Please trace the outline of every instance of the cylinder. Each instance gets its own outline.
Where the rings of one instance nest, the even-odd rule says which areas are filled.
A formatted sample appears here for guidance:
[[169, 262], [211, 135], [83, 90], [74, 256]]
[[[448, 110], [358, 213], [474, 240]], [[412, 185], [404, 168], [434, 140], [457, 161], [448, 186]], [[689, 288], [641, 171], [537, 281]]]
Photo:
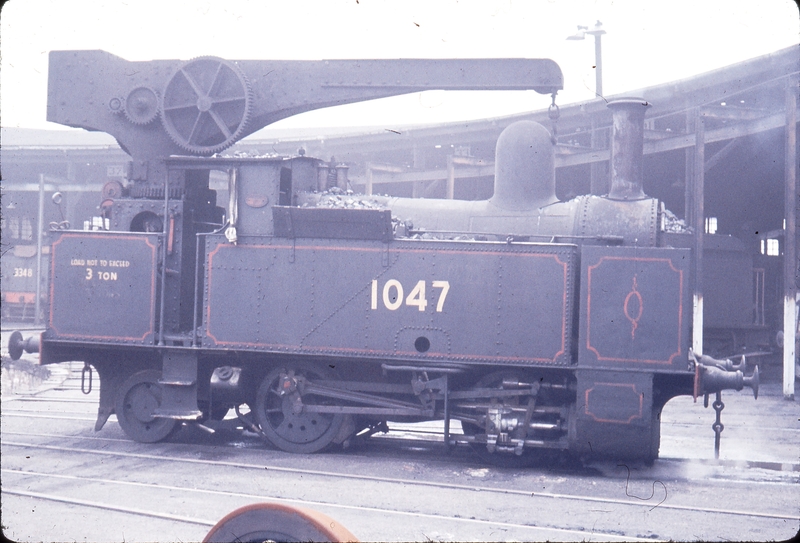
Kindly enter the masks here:
[[638, 98], [623, 98], [610, 102], [608, 106], [612, 112], [613, 125], [611, 147], [611, 187], [607, 198], [614, 200], [638, 200], [646, 198], [643, 189], [643, 160], [644, 118], [646, 110], [650, 105], [646, 100]]
[[496, 144], [495, 178], [494, 193], [490, 201], [499, 208], [518, 211], [531, 210], [556, 201], [555, 188], [554, 149], [549, 131], [538, 123], [531, 121], [520, 121], [509, 125], [501, 134]]

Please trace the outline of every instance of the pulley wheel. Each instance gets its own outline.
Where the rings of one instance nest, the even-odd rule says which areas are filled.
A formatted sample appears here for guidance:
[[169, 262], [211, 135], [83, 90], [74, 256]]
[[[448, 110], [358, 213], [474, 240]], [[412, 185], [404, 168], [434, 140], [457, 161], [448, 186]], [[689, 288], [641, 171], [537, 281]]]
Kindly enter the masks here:
[[323, 369], [318, 369], [309, 364], [293, 364], [277, 368], [266, 376], [257, 392], [255, 408], [256, 417], [263, 432], [269, 441], [277, 447], [285, 451], [295, 453], [312, 453], [320, 451], [329, 446], [340, 430], [344, 420], [344, 414], [316, 413], [304, 411], [297, 412], [297, 403], [300, 399], [299, 391], [295, 391], [281, 394], [281, 386], [284, 374], [290, 377], [304, 377], [314, 381], [325, 381], [326, 374]]
[[352, 533], [328, 516], [313, 510], [272, 503], [259, 503], [242, 507], [232, 512], [219, 521], [208, 533], [203, 540], [204, 543], [228, 543], [234, 541], [244, 543], [259, 543], [267, 541], [293, 542], [306, 541], [337, 542], [358, 541]]
[[161, 385], [157, 382], [162, 374], [156, 370], [145, 370], [134, 374], [121, 385], [118, 391], [115, 406], [115, 411], [119, 424], [127, 436], [138, 442], [152, 443], [164, 440], [172, 434], [178, 427], [178, 421], [171, 419], [154, 417], [154, 412], [161, 405], [162, 393]]
[[243, 132], [249, 118], [252, 100], [252, 92], [247, 79], [236, 64], [217, 57], [201, 57], [187, 62], [173, 74], [162, 93], [161, 115], [163, 126], [173, 141], [182, 148], [194, 154], [209, 155], [222, 150], [235, 143]]

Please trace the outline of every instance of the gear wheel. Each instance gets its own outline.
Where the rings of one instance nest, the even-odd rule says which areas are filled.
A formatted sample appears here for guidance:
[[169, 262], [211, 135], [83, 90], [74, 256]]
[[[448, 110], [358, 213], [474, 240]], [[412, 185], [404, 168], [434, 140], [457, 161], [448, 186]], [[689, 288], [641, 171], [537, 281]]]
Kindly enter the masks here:
[[149, 87], [137, 87], [130, 92], [124, 102], [124, 106], [123, 110], [126, 117], [132, 124], [139, 125], [145, 125], [154, 121], [159, 113], [159, 97], [157, 92]]
[[118, 114], [122, 113], [123, 109], [123, 100], [117, 97], [113, 97], [108, 100], [108, 106], [109, 111], [113, 114]]
[[161, 103], [162, 124], [173, 141], [182, 148], [194, 154], [208, 155], [221, 151], [236, 142], [244, 131], [249, 118], [252, 105], [252, 90], [246, 77], [235, 63], [216, 57], [200, 57], [184, 63], [171, 77], [165, 87]]
[[[135, 184], [130, 188], [130, 196], [133, 198], [156, 199], [163, 199], [165, 190], [163, 186], [155, 186]], [[182, 187], [170, 187], [169, 196], [170, 199], [181, 199], [185, 192]]]
[[121, 197], [123, 193], [123, 185], [118, 181], [110, 181], [105, 183], [102, 189], [102, 200], [113, 200]]

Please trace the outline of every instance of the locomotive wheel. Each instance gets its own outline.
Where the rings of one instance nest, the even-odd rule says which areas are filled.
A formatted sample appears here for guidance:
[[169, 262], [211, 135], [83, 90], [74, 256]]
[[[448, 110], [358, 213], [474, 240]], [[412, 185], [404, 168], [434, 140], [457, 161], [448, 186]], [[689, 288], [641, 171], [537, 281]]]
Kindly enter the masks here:
[[138, 442], [152, 443], [162, 441], [171, 435], [178, 427], [178, 421], [171, 419], [154, 417], [153, 413], [161, 405], [162, 391], [158, 381], [162, 373], [156, 370], [145, 370], [134, 374], [125, 381], [120, 387], [117, 394], [115, 410], [119, 424], [127, 436]]
[[[487, 463], [501, 468], [522, 468], [529, 467], [537, 462], [540, 458], [539, 451], [535, 451], [529, 448], [524, 449], [521, 455], [503, 452], [490, 452], [485, 443], [472, 443], [471, 446], [478, 456]], [[483, 389], [488, 388], [496, 388], [501, 391], [503, 380], [521, 380], [519, 373], [510, 370], [492, 373], [485, 376], [476, 383], [475, 388]], [[485, 434], [485, 429], [463, 422], [462, 427], [465, 434], [470, 435]], [[519, 397], [502, 399], [492, 398], [491, 401], [499, 405], [519, 406]]]
[[245, 543], [260, 543], [266, 541], [315, 541], [332, 542], [357, 541], [356, 537], [348, 530], [326, 515], [309, 509], [292, 507], [273, 503], [260, 503], [242, 507], [232, 512], [219, 521], [208, 533], [204, 539], [203, 543], [225, 543], [233, 541]]
[[256, 416], [263, 433], [273, 445], [285, 451], [295, 453], [311, 453], [318, 452], [328, 447], [337, 436], [342, 426], [345, 417], [341, 414], [295, 412], [295, 401], [299, 399], [299, 392], [295, 391], [280, 395], [280, 387], [283, 375], [305, 377], [311, 380], [323, 381], [328, 373], [309, 364], [293, 364], [278, 367], [266, 376], [257, 392], [255, 408]]

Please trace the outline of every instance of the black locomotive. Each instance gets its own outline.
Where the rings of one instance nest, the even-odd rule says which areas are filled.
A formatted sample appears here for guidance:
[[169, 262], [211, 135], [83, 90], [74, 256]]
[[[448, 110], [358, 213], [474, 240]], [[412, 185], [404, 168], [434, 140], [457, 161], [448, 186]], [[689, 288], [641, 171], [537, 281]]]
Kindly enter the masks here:
[[[127, 62], [102, 52], [52, 52], [51, 57], [48, 120], [112, 133], [132, 156], [126, 191], [106, 206], [108, 230], [63, 232], [53, 241], [49, 322], [38, 346], [16, 340], [14, 351], [39, 348], [42, 364], [81, 359], [96, 368], [101, 380], [97, 431], [113, 412], [130, 438], [149, 443], [167, 438], [183, 421], [197, 423], [224, 416], [233, 407], [253, 430], [283, 450], [309, 453], [384, 429], [387, 421], [444, 420], [446, 443], [468, 442], [489, 459], [528, 460], [541, 450], [653, 460], [659, 454], [659, 412], [671, 397], [758, 386], [757, 372], [749, 378], [733, 362], [693, 356], [689, 350], [692, 313], [690, 234], [665, 231], [670, 216], [659, 201], [645, 196], [641, 183], [643, 122], [647, 104], [635, 99], [613, 101], [612, 184], [608, 196], [583, 196], [562, 203], [555, 198], [553, 143], [548, 129], [527, 120], [510, 125], [497, 141], [495, 194], [486, 201], [442, 201], [352, 196], [361, 206], [325, 207], [328, 176], [321, 161], [310, 157], [228, 157], [215, 154], [269, 122], [316, 107], [432, 88], [530, 89], [554, 95], [563, 83], [557, 64], [546, 60], [231, 62], [209, 57], [187, 61]], [[449, 431], [452, 420], [460, 421], [462, 432]], [[224, 199], [212, 188], [225, 181]]]

